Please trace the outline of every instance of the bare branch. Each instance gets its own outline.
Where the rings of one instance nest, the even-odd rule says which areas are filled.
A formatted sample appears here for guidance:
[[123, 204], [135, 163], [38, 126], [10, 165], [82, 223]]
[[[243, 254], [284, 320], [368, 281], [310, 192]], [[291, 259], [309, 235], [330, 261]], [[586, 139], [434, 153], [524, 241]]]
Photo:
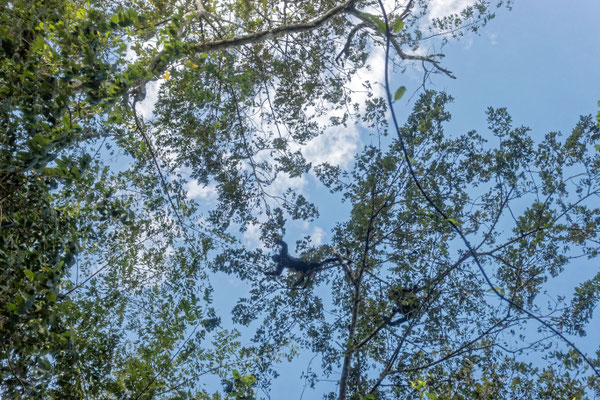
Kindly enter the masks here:
[[335, 60], [339, 65], [339, 61], [342, 56], [347, 57], [349, 56], [349, 51], [352, 40], [355, 34], [361, 29], [367, 26], [365, 23], [361, 23], [357, 25], [350, 31], [350, 32], [343, 48], [337, 56], [336, 56]]

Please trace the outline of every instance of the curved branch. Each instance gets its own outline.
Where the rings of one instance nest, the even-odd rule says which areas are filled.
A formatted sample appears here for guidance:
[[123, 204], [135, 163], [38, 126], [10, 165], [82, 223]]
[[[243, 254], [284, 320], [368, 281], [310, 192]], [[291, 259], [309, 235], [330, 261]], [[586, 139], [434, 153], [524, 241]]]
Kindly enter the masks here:
[[412, 60], [425, 62], [431, 64], [439, 71], [451, 78], [456, 79], [452, 72], [441, 66], [438, 60], [446, 55], [439, 53], [432, 54], [425, 56], [405, 53], [402, 49], [400, 44], [393, 35], [386, 35], [386, 33], [381, 31], [375, 23], [357, 10], [352, 9], [348, 12], [360, 20], [374, 31], [380, 36], [385, 39], [387, 38], [401, 59], [406, 60]]

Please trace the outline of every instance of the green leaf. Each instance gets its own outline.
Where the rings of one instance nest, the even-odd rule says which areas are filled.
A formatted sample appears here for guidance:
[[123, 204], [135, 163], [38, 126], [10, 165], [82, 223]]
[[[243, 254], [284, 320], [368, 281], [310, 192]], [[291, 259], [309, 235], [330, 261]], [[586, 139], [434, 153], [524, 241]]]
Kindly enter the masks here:
[[368, 19], [376, 25], [378, 29], [381, 33], [386, 34], [387, 31], [386, 26], [384, 21], [383, 21], [378, 17], [372, 14], [361, 12], [360, 15], [365, 18]]
[[411, 381], [411, 386], [417, 390], [419, 390], [425, 387], [427, 383], [421, 380], [417, 380], [416, 382]]
[[32, 282], [33, 282], [34, 278], [34, 274], [31, 270], [27, 269], [25, 269], [24, 272], [27, 278]]
[[51, 368], [51, 364], [47, 359], [43, 358], [39, 361], [39, 367], [41, 371], [49, 371]]
[[394, 23], [393, 27], [392, 29], [394, 33], [397, 33], [401, 31], [404, 27], [404, 23], [401, 19], [397, 19]]
[[52, 303], [56, 302], [57, 298], [57, 296], [56, 292], [52, 291], [50, 291], [46, 297], [48, 301]]
[[77, 179], [79, 179], [81, 177], [81, 173], [80, 169], [75, 166], [74, 166], [70, 168], [70, 172], [72, 176], [73, 176]]
[[451, 218], [447, 218], [446, 220], [456, 226], [459, 226], [459, 223], [455, 220]]
[[41, 134], [37, 134], [33, 137], [32, 141], [38, 144], [43, 147], [44, 147], [48, 146], [51, 142], [51, 139]]
[[406, 90], [406, 87], [404, 86], [400, 86], [396, 91], [394, 97], [394, 101], [396, 101], [400, 99], [404, 94]]
[[116, 25], [119, 23], [119, 16], [117, 12], [110, 17], [110, 22]]
[[493, 289], [489, 289], [488, 292], [492, 292], [496, 291], [500, 293], [503, 297], [505, 294], [505, 292], [503, 288], [499, 287], [494, 287]]

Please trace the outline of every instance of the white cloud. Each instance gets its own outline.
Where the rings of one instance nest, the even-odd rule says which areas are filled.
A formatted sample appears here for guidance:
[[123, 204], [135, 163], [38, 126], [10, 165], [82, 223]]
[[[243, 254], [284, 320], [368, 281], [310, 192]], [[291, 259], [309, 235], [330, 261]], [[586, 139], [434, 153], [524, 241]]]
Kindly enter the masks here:
[[345, 167], [349, 165], [357, 151], [360, 141], [360, 136], [357, 129], [353, 128], [336, 127], [327, 131], [309, 142], [303, 150], [303, 153], [307, 161], [316, 164], [327, 162], [333, 165]]
[[191, 199], [203, 200], [207, 201], [212, 202], [217, 199], [217, 193], [216, 186], [212, 184], [206, 185], [200, 185], [196, 180], [188, 182], [184, 186], [184, 188], [187, 192], [187, 197]]
[[164, 81], [164, 78], [156, 81], [152, 81], [146, 84], [146, 96], [144, 100], [139, 104], [142, 117], [146, 120], [152, 119], [154, 112], [155, 105], [157, 100], [160, 87]]
[[[145, 87], [146, 95], [143, 101], [139, 103], [141, 115], [144, 119], [150, 119], [153, 117], [155, 104], [157, 100], [158, 94], [160, 87], [164, 81], [164, 79], [160, 79], [160, 80], [148, 82]], [[139, 58], [133, 47], [134, 42], [130, 42], [127, 47], [125, 59], [132, 64], [136, 62]], [[157, 47], [157, 39], [153, 37], [142, 44], [142, 47], [149, 50], [162, 50], [163, 45]]]
[[281, 195], [289, 188], [295, 191], [295, 192], [299, 192], [306, 186], [307, 182], [306, 176], [294, 177], [293, 178], [288, 175], [284, 173], [279, 173], [277, 177], [269, 187], [269, 191], [276, 195]]
[[312, 240], [314, 244], [318, 246], [322, 244], [325, 236], [325, 231], [321, 228], [317, 226], [315, 226], [312, 231], [310, 235]]
[[439, 18], [449, 15], [459, 13], [466, 7], [473, 4], [475, 2], [472, 0], [434, 0], [430, 3], [429, 10], [430, 10], [429, 15], [430, 19]]
[[243, 237], [245, 241], [246, 246], [250, 248], [260, 248], [264, 250], [265, 248], [260, 238], [261, 233], [259, 224], [252, 224], [247, 226], [247, 230], [243, 233]]
[[[318, 165], [325, 162], [342, 167], [348, 167], [352, 162], [361, 144], [359, 128], [363, 125], [359, 124], [352, 124], [348, 127], [338, 126], [327, 129], [324, 133], [310, 141], [301, 151], [308, 161]], [[359, 112], [364, 113], [366, 103], [368, 99], [368, 90], [363, 86], [366, 81], [372, 83], [373, 97], [384, 97], [385, 89], [380, 83], [384, 79], [382, 67], [384, 63], [384, 50], [380, 47], [375, 47], [372, 52], [368, 64], [374, 68], [364, 68], [356, 73], [345, 87], [352, 92], [352, 102], [359, 104]], [[318, 121], [325, 126], [332, 113]]]
[[472, 46], [474, 42], [474, 40], [473, 36], [468, 36], [464, 42], [464, 49], [469, 50]]

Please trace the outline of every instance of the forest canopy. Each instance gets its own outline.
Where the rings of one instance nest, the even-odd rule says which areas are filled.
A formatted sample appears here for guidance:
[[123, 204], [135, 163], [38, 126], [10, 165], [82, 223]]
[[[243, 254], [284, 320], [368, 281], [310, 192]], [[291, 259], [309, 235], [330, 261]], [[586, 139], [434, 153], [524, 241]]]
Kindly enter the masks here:
[[[119, 0], [1, 1], [0, 59], [0, 396], [9, 399], [267, 399], [290, 361], [301, 392], [329, 399], [588, 399], [600, 397], [600, 349], [583, 350], [600, 294], [600, 274], [572, 285], [570, 297], [545, 298], [549, 280], [563, 279], [585, 259], [595, 261], [599, 253], [600, 129], [596, 115], [583, 115], [567, 135], [555, 131], [534, 139], [530, 128], [515, 124], [506, 107], [482, 108], [488, 122], [485, 131], [450, 132], [452, 94], [428, 88], [429, 81], [456, 79], [442, 52], [430, 50], [480, 31], [511, 2], [476, 0], [440, 13], [440, 0], [345, 0], [297, 1], [247, 0]], [[324, 212], [332, 222], [325, 235], [300, 236], [293, 224], [313, 225]], [[411, 93], [401, 82], [404, 71], [419, 72], [423, 84]], [[414, 98], [404, 120], [395, 111], [409, 94]], [[299, 189], [298, 182], [311, 179], [311, 193]], [[326, 391], [307, 393], [321, 382], [330, 382]], [[242, 234], [254, 231], [257, 242], [247, 243]], [[351, 154], [352, 162], [340, 162], [339, 151]], [[235, 283], [236, 290], [224, 290], [223, 280]]]

